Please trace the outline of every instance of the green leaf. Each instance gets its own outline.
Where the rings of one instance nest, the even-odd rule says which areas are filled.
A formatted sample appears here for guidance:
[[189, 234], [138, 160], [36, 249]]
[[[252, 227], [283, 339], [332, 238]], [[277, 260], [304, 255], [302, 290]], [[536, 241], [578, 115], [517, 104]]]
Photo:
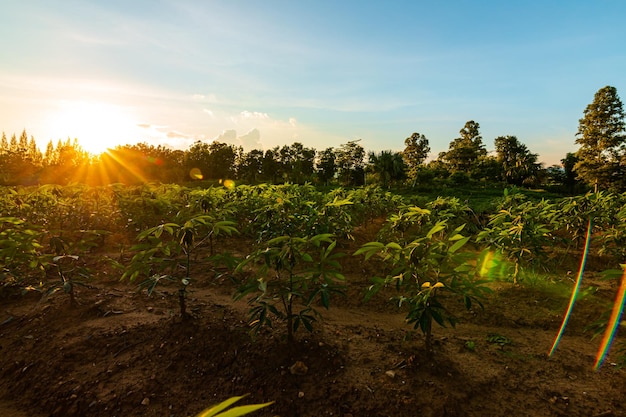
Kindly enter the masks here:
[[433, 226], [427, 234], [426, 237], [430, 239], [435, 234], [443, 230], [447, 227], [447, 224], [445, 220], [439, 222], [434, 226]]
[[327, 309], [329, 308], [330, 301], [330, 297], [328, 291], [324, 290], [320, 293], [322, 305]]
[[365, 244], [360, 248], [353, 254], [355, 256], [364, 255], [366, 261], [374, 255], [383, 250], [384, 250], [385, 246], [383, 243], [377, 242], [370, 242]]
[[468, 236], [457, 241], [448, 249], [448, 253], [454, 253], [468, 242], [470, 238]]
[[397, 250], [398, 251], [402, 250], [402, 248], [398, 243], [394, 242], [391, 242], [386, 245], [386, 248], [391, 249]]
[[311, 316], [305, 315], [307, 316], [302, 316], [302, 322], [307, 331], [312, 332], [313, 332], [313, 327], [312, 322], [316, 321], [315, 320], [315, 318]]
[[461, 225], [454, 230], [455, 233], [459, 233], [465, 228], [466, 224], [463, 224]]
[[234, 407], [226, 411], [221, 412], [246, 396], [236, 396], [238, 397], [233, 397], [219, 404], [201, 412], [195, 417], [236, 417], [245, 415], [273, 404], [272, 402]]
[[446, 328], [444, 319], [442, 315], [439, 311], [432, 309], [431, 308], [430, 312], [433, 319], [435, 321], [441, 326]]

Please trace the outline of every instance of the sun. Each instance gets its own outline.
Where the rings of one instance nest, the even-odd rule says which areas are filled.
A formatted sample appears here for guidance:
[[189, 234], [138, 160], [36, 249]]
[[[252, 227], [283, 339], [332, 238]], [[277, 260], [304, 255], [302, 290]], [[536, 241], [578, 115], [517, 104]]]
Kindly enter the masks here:
[[49, 125], [50, 136], [54, 143], [59, 139], [76, 138], [83, 149], [92, 154], [97, 155], [118, 145], [130, 144], [136, 142], [138, 133], [137, 123], [133, 121], [131, 110], [120, 106], [101, 102], [79, 101], [65, 101], [60, 103], [57, 110], [51, 115]]

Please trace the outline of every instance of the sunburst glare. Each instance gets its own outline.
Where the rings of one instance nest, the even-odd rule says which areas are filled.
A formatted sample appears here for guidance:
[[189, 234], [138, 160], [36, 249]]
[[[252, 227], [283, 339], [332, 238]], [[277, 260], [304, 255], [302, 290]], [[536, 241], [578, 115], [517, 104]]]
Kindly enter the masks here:
[[52, 114], [49, 119], [49, 130], [53, 139], [77, 138], [83, 149], [92, 154], [97, 155], [117, 145], [135, 142], [138, 138], [139, 130], [136, 123], [132, 119], [132, 114], [129, 109], [118, 106], [100, 102], [80, 101], [64, 101], [59, 104], [57, 111]]

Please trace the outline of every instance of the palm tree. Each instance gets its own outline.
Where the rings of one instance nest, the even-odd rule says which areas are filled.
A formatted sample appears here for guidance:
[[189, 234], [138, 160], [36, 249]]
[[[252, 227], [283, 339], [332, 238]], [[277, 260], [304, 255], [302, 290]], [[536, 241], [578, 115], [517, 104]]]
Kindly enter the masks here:
[[383, 187], [388, 187], [393, 182], [404, 179], [406, 175], [406, 166], [402, 154], [403, 153], [390, 151], [382, 151], [378, 154], [371, 152], [369, 155], [369, 163], [371, 168], [374, 173], [378, 174]]

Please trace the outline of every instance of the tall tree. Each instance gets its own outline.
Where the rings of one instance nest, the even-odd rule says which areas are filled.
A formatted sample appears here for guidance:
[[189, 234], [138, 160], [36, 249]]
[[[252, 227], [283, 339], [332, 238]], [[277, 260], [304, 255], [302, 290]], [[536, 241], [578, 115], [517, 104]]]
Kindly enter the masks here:
[[538, 161], [538, 155], [530, 152], [530, 150], [514, 136], [500, 136], [495, 139], [496, 157], [498, 162], [502, 168], [502, 179], [509, 184], [520, 186], [524, 185], [529, 186], [537, 185], [541, 178], [541, 165]]
[[460, 131], [460, 137], [450, 142], [449, 149], [444, 156], [444, 160], [449, 166], [451, 172], [461, 171], [469, 174], [475, 169], [480, 158], [486, 155], [487, 153], [480, 134], [480, 125], [476, 122], [470, 119]]
[[264, 154], [262, 150], [255, 149], [243, 154], [238, 169], [238, 178], [253, 184], [257, 182], [262, 172], [263, 162], [263, 158]]
[[24, 129], [21, 134], [19, 139], [18, 146], [18, 152], [24, 154], [28, 151], [29, 147], [29, 145], [28, 136], [26, 130]]
[[208, 147], [209, 154], [208, 161], [208, 178], [215, 179], [231, 179], [235, 177], [235, 161], [238, 150], [236, 146], [216, 141], [213, 141]]
[[576, 154], [578, 161], [574, 168], [579, 178], [597, 191], [601, 188], [618, 191], [626, 190], [626, 136], [625, 115], [622, 103], [615, 87], [605, 86], [596, 92], [593, 102], [586, 107], [583, 118], [580, 119], [576, 142], [580, 147]]
[[406, 168], [402, 153], [389, 151], [381, 151], [379, 154], [372, 152], [369, 155], [369, 162], [373, 172], [377, 174], [381, 182], [383, 187], [388, 187], [393, 182], [403, 180], [406, 174]]
[[14, 133], [9, 144], [4, 133], [0, 142], [0, 183], [7, 184], [33, 184], [39, 181], [38, 174], [41, 168], [41, 155], [32, 136], [29, 141], [26, 131], [24, 129], [18, 141]]
[[334, 177], [337, 171], [336, 166], [336, 156], [334, 148], [330, 147], [318, 153], [317, 168], [317, 174], [320, 181], [327, 185]]
[[8, 153], [9, 151], [9, 144], [4, 131], [3, 130], [2, 135], [0, 141], [0, 154]]
[[189, 149], [185, 154], [185, 161], [184, 165], [186, 172], [190, 173], [194, 172], [192, 179], [200, 179], [209, 178], [210, 164], [210, 152], [209, 145], [206, 143], [198, 140], [191, 145]]
[[364, 185], [364, 165], [365, 151], [363, 147], [358, 144], [360, 140], [351, 141], [341, 145], [339, 149], [336, 150], [336, 166], [337, 164], [339, 178], [344, 185]]
[[31, 136], [28, 145], [28, 149], [27, 153], [28, 157], [34, 165], [39, 166], [41, 166], [43, 158], [41, 151], [39, 149], [33, 136]]
[[266, 150], [262, 162], [262, 169], [263, 177], [273, 183], [277, 183], [278, 178], [281, 174], [280, 155], [280, 148], [277, 146], [273, 148]]
[[291, 154], [294, 159], [292, 163], [292, 176], [291, 180], [296, 183], [303, 183], [307, 181], [310, 181], [314, 171], [315, 149], [304, 147], [301, 143], [297, 142], [291, 145]]
[[402, 154], [408, 173], [409, 178], [411, 178], [413, 186], [415, 186], [417, 180], [419, 167], [423, 164], [431, 149], [430, 148], [428, 139], [422, 134], [418, 133], [413, 133], [411, 136], [405, 139], [405, 148]]
[[18, 150], [18, 142], [16, 137], [15, 134], [13, 134], [10, 141], [9, 146], [9, 150], [12, 152], [17, 152]]
[[564, 173], [564, 179], [563, 184], [571, 193], [579, 183], [577, 179], [576, 174], [574, 170], [575, 166], [578, 161], [575, 153], [569, 152], [561, 161]]
[[43, 157], [43, 161], [44, 165], [52, 165], [56, 164], [56, 161], [55, 148], [52, 140], [49, 140]]
[[89, 168], [91, 164], [91, 158], [88, 152], [82, 149], [77, 139], [72, 140], [68, 137], [65, 142], [59, 139], [56, 148], [53, 152], [54, 157], [54, 161], [47, 159], [44, 162], [44, 169], [41, 174], [41, 181], [44, 183], [49, 183], [66, 184], [70, 182], [85, 182], [89, 172]]

